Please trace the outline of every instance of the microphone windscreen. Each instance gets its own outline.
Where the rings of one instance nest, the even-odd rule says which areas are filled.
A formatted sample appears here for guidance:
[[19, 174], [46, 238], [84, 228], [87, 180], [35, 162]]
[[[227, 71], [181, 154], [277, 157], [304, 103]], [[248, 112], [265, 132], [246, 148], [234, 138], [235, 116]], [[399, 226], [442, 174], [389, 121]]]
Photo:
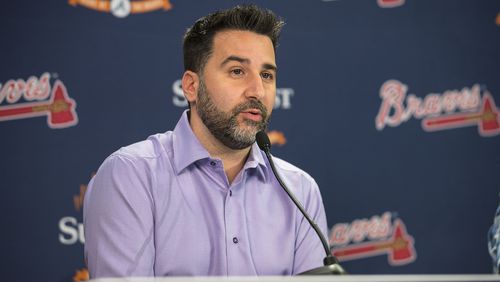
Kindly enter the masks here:
[[264, 151], [269, 150], [271, 147], [271, 143], [268, 136], [266, 132], [262, 131], [258, 131], [256, 135], [256, 141], [260, 149]]

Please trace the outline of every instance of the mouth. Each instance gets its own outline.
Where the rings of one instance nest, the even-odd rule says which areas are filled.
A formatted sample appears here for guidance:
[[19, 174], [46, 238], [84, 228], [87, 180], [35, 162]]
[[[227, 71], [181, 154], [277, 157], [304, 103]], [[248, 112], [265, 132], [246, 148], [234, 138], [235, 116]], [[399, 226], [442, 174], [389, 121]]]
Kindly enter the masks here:
[[241, 112], [239, 113], [246, 119], [248, 119], [254, 121], [260, 121], [263, 119], [262, 114], [262, 112], [258, 109], [248, 109]]

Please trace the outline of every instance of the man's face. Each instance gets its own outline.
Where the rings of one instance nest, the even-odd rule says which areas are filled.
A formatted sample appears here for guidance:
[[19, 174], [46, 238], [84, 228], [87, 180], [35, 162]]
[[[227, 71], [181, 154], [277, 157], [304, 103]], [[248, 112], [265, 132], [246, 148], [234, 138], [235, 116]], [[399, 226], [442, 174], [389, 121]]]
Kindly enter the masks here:
[[243, 149], [254, 143], [256, 133], [261, 130], [265, 130], [272, 111], [276, 90], [276, 68], [274, 50], [271, 40], [266, 36], [247, 31], [239, 31], [231, 30], [217, 33], [214, 38], [213, 45], [213, 53], [207, 62], [200, 80], [197, 100], [195, 104], [195, 110], [205, 125], [216, 138], [226, 146], [232, 149]]

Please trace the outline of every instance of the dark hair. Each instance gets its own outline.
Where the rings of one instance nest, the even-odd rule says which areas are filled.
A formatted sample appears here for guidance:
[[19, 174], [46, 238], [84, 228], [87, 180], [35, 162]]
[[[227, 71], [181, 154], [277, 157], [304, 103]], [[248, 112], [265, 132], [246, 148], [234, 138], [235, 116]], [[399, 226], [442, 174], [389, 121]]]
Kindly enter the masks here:
[[184, 64], [185, 70], [190, 70], [199, 73], [204, 67], [213, 50], [213, 39], [216, 33], [225, 30], [239, 30], [250, 31], [267, 36], [271, 39], [274, 49], [276, 49], [280, 32], [284, 22], [271, 11], [266, 9], [262, 9], [254, 5], [246, 5], [242, 6], [238, 6], [225, 10], [215, 12], [197, 20], [185, 33], [183, 42]]

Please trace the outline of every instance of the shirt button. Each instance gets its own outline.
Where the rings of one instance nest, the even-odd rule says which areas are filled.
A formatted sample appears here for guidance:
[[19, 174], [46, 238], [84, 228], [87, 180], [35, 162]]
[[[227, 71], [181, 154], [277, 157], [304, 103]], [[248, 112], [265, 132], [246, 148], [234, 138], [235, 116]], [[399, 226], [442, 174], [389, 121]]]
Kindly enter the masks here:
[[232, 190], [230, 190], [229, 192], [230, 198], [232, 195]]
[[236, 244], [239, 242], [237, 237], [233, 237], [233, 243]]
[[211, 166], [215, 166], [216, 164], [216, 162], [215, 161], [211, 161], [210, 164]]

